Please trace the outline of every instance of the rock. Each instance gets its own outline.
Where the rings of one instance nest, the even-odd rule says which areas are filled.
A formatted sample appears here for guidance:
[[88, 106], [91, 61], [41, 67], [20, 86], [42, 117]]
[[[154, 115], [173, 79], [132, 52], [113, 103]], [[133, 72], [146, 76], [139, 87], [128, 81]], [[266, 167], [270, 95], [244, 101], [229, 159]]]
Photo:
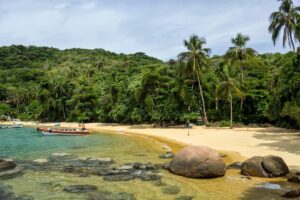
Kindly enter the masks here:
[[66, 156], [70, 156], [72, 154], [66, 153], [53, 153], [50, 155], [55, 156], [62, 157]]
[[131, 175], [108, 175], [110, 176], [106, 176], [102, 179], [105, 181], [129, 181], [135, 179], [135, 177]]
[[154, 173], [152, 172], [145, 172], [140, 175], [140, 179], [144, 181], [150, 181], [157, 180], [161, 179], [162, 176]]
[[289, 191], [282, 195], [282, 197], [289, 198], [295, 198], [300, 197], [300, 189], [296, 189], [298, 190], [293, 190]]
[[34, 200], [34, 198], [30, 196], [26, 195], [22, 195], [22, 196], [17, 195], [12, 192], [12, 188], [11, 186], [0, 183], [0, 200]]
[[133, 166], [128, 165], [125, 165], [120, 167], [116, 168], [119, 170], [129, 170], [133, 169]]
[[178, 194], [179, 193], [181, 189], [179, 188], [181, 187], [175, 186], [168, 186], [163, 188], [163, 193], [166, 194], [171, 194], [169, 195]]
[[160, 155], [159, 158], [165, 159], [169, 159], [174, 157], [174, 154], [171, 152], [167, 152], [165, 153]]
[[171, 152], [173, 150], [167, 145], [163, 145], [162, 148], [163, 149], [168, 151]]
[[202, 146], [191, 146], [185, 148], [178, 153], [174, 157], [169, 164], [169, 169], [172, 173], [183, 176], [193, 178], [210, 178], [215, 177], [224, 176], [226, 170], [226, 166], [217, 152], [212, 149], [208, 147]]
[[98, 192], [93, 192], [88, 194], [88, 196], [87, 200], [136, 200], [136, 199], [134, 195], [135, 194], [131, 194], [122, 192], [113, 192], [97, 191]]
[[0, 160], [0, 172], [13, 169], [17, 166], [13, 161]]
[[300, 183], [300, 176], [296, 175], [292, 175], [288, 177], [288, 182], [296, 183]]
[[17, 177], [23, 175], [24, 168], [20, 167], [16, 167], [13, 169], [0, 172], [0, 180], [5, 180]]
[[242, 163], [240, 162], [235, 162], [233, 163], [228, 165], [227, 168], [228, 169], [241, 169]]
[[182, 196], [175, 198], [175, 200], [191, 200], [195, 197], [189, 196]]
[[153, 183], [155, 186], [159, 187], [166, 186], [166, 185], [164, 182], [163, 183], [161, 179], [156, 179], [158, 180], [154, 180]]
[[243, 162], [241, 168], [241, 173], [244, 175], [248, 176], [265, 177], [278, 177], [283, 176], [289, 173], [289, 170], [282, 158], [275, 156], [267, 156], [263, 157], [259, 156], [255, 156]]
[[268, 171], [269, 177], [279, 177], [284, 176], [289, 173], [289, 169], [284, 161], [281, 157], [275, 156], [265, 156], [262, 163], [263, 167], [264, 168], [267, 173]]
[[98, 190], [97, 186], [91, 185], [71, 185], [66, 187], [65, 187], [63, 191], [65, 191], [71, 193], [85, 193]]
[[32, 161], [35, 163], [42, 164], [49, 162], [48, 161], [47, 159], [37, 159]]

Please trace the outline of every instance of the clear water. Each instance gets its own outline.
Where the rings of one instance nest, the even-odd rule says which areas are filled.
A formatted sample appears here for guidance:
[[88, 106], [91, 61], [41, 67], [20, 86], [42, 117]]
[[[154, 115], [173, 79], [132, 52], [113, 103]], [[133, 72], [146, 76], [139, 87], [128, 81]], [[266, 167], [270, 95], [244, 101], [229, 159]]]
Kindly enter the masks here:
[[[144, 182], [140, 180], [134, 180], [127, 182], [104, 182], [100, 176], [80, 177], [77, 175], [58, 172], [46, 172], [28, 171], [22, 176], [13, 179], [0, 181], [13, 187], [13, 192], [19, 195], [28, 195], [32, 196], [37, 200], [48, 200], [52, 199], [65, 200], [87, 199], [84, 194], [71, 194], [63, 191], [64, 186], [79, 184], [89, 184], [98, 186], [102, 191], [121, 192], [133, 193], [138, 200], [172, 200], [181, 196], [194, 196], [193, 200], [204, 199], [208, 200], [223, 199], [281, 199], [276, 191], [272, 191], [267, 188], [259, 187], [259, 184], [263, 184], [270, 181], [266, 179], [253, 178], [250, 180], [241, 178], [238, 170], [228, 170], [225, 177], [204, 180], [190, 179], [174, 175], [166, 171], [159, 171], [163, 176], [162, 180], [165, 184], [179, 186], [181, 189], [179, 193], [174, 195], [163, 194], [163, 186], [157, 186], [150, 182]], [[84, 158], [92, 157], [90, 158], [110, 157], [116, 161], [116, 165], [120, 165], [128, 162], [143, 162], [162, 163], [167, 162], [157, 157], [164, 151], [162, 148], [165, 144], [155, 139], [146, 137], [139, 137], [130, 135], [101, 133], [88, 136], [44, 136], [39, 133], [33, 128], [24, 128], [22, 129], [0, 129], [0, 157], [18, 159], [30, 160], [47, 158], [53, 153], [69, 153]], [[227, 153], [226, 162], [240, 161], [234, 154]], [[172, 149], [180, 149], [180, 146], [172, 145]], [[275, 182], [282, 181], [281, 179], [271, 179]]]

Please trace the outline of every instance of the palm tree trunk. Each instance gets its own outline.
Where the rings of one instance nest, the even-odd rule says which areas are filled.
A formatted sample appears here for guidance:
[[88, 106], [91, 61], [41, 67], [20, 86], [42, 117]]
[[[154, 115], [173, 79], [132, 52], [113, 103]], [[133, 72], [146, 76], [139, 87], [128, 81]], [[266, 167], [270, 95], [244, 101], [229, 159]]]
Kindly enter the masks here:
[[229, 94], [230, 104], [230, 127], [232, 130], [233, 126], [233, 111], [232, 100], [232, 96], [233, 95]]
[[197, 77], [198, 81], [199, 89], [202, 102], [203, 109], [204, 119], [205, 125], [208, 126], [208, 121], [206, 113], [206, 110], [204, 98], [202, 88], [200, 81], [200, 78], [198, 73], [197, 72]]

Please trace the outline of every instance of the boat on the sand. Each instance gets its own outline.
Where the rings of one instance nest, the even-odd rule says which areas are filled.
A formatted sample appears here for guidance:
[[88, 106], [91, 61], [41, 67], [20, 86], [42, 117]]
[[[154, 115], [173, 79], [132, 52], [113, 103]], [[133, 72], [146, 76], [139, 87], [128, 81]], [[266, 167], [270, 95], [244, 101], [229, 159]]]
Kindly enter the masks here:
[[56, 128], [37, 128], [37, 132], [38, 131], [45, 135], [61, 135], [72, 136], [77, 135], [75, 136], [85, 135], [89, 135], [90, 133], [88, 129], [84, 128], [58, 128], [54, 127]]

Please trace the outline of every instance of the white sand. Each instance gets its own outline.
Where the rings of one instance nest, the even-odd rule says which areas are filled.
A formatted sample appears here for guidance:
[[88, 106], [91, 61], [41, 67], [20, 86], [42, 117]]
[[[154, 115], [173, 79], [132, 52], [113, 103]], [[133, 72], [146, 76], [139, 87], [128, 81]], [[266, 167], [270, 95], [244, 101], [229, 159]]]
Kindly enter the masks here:
[[[148, 125], [127, 126], [110, 124], [90, 123], [85, 125], [86, 127], [95, 131], [107, 131], [119, 133], [130, 133], [160, 137], [189, 145], [205, 145], [217, 150], [233, 151], [239, 153], [245, 157], [271, 155], [276, 155], [282, 157], [290, 167], [300, 167], [300, 132], [277, 128], [236, 128], [232, 129], [226, 128], [217, 128], [195, 127], [189, 129], [190, 135], [188, 137], [188, 130], [183, 128], [154, 128]], [[71, 127], [78, 127], [78, 124], [72, 123], [61, 123], [62, 126]], [[41, 126], [49, 125], [50, 127], [56, 123], [48, 123], [46, 124], [38, 124]], [[32, 125], [36, 126], [37, 124], [29, 122], [25, 122], [24, 125]]]

